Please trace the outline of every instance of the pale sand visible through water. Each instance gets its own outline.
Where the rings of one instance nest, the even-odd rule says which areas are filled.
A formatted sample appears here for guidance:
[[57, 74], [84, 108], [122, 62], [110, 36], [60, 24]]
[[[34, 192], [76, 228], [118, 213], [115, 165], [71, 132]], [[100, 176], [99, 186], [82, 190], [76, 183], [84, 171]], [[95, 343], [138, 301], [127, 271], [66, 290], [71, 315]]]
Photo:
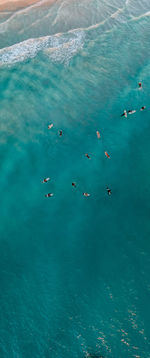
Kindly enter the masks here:
[[50, 5], [56, 2], [56, 0], [48, 0], [44, 1], [38, 0], [0, 0], [0, 12], [9, 11], [15, 11], [20, 9], [25, 8], [32, 5], [40, 3], [40, 5]]

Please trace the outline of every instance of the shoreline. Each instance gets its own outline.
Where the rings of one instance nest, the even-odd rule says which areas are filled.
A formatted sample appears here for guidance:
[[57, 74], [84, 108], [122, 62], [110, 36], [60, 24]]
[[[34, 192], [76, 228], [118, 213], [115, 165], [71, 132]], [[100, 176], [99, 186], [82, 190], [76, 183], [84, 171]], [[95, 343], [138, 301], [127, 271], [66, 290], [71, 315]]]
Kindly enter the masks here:
[[48, 0], [42, 3], [42, 1], [40, 0], [1, 0], [0, 3], [0, 15], [4, 12], [11, 12], [27, 8], [27, 7], [41, 3], [40, 5], [42, 6], [46, 5], [50, 5], [56, 2], [56, 0]]

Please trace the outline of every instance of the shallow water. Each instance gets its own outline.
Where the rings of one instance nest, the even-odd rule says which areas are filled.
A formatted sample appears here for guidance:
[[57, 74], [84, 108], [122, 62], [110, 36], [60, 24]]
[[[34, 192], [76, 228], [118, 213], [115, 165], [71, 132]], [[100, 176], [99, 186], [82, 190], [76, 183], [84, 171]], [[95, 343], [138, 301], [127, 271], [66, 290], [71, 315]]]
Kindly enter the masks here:
[[[145, 358], [150, 357], [149, 312], [150, 283], [149, 278], [150, 229], [149, 216], [150, 189], [149, 184], [150, 169], [149, 162], [149, 135], [150, 131], [149, 116], [150, 63], [149, 59], [150, 31], [149, 13], [150, 9], [148, 1], [124, 1], [114, 0], [110, 3], [103, 1], [57, 1], [51, 6], [34, 6], [8, 15], [7, 20], [0, 16], [0, 68], [1, 74], [0, 87], [1, 93], [0, 102], [1, 114], [0, 118], [1, 132], [0, 145], [1, 167], [0, 185], [1, 189], [0, 246], [1, 250], [0, 271], [1, 292], [0, 299], [0, 356], [5, 358], [48, 358], [93, 357], [118, 358], [135, 357]], [[138, 110], [135, 114], [128, 116], [127, 121], [119, 116], [125, 108]], [[48, 184], [40, 184], [44, 177], [52, 177]], [[54, 192], [54, 197], [46, 199], [44, 195], [49, 192]], [[106, 190], [107, 185], [112, 189], [112, 197], [108, 196]], [[88, 198], [83, 197], [82, 193], [87, 191], [92, 195]], [[49, 132], [47, 128], [50, 122], [55, 126]], [[96, 133], [99, 129], [102, 138], [97, 140]], [[78, 184], [76, 189], [71, 187], [72, 180]], [[138, 86], [140, 80], [143, 84], [143, 89], [139, 91]], [[110, 159], [105, 158], [104, 151], [110, 153]], [[85, 152], [91, 156], [91, 161], [84, 157]], [[146, 110], [142, 112], [138, 109], [145, 104]], [[63, 129], [63, 136], [59, 137], [57, 132]]]

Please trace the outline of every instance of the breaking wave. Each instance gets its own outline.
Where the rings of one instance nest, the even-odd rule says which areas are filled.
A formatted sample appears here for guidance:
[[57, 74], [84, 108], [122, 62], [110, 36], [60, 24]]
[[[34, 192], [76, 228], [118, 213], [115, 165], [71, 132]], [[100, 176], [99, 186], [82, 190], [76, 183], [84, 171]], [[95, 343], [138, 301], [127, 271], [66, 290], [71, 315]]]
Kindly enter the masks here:
[[52, 36], [47, 36], [33, 39], [29, 39], [11, 46], [0, 49], [0, 65], [9, 65], [27, 60], [29, 58], [34, 58], [38, 53], [38, 52], [42, 51], [53, 61], [68, 64], [71, 59], [84, 45], [85, 35], [84, 31], [75, 31], [64, 34], [60, 33]]

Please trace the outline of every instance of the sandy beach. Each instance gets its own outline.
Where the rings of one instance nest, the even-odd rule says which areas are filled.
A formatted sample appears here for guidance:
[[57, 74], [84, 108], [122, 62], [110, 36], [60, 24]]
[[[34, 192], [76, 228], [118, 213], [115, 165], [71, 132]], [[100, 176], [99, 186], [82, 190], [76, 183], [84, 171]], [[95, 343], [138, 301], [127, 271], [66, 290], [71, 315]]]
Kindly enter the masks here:
[[48, 0], [43, 2], [43, 4], [42, 4], [41, 0], [8, 0], [0, 0], [0, 12], [10, 11], [14, 11], [25, 8], [32, 5], [40, 3], [41, 5], [49, 5], [53, 4], [56, 0]]

